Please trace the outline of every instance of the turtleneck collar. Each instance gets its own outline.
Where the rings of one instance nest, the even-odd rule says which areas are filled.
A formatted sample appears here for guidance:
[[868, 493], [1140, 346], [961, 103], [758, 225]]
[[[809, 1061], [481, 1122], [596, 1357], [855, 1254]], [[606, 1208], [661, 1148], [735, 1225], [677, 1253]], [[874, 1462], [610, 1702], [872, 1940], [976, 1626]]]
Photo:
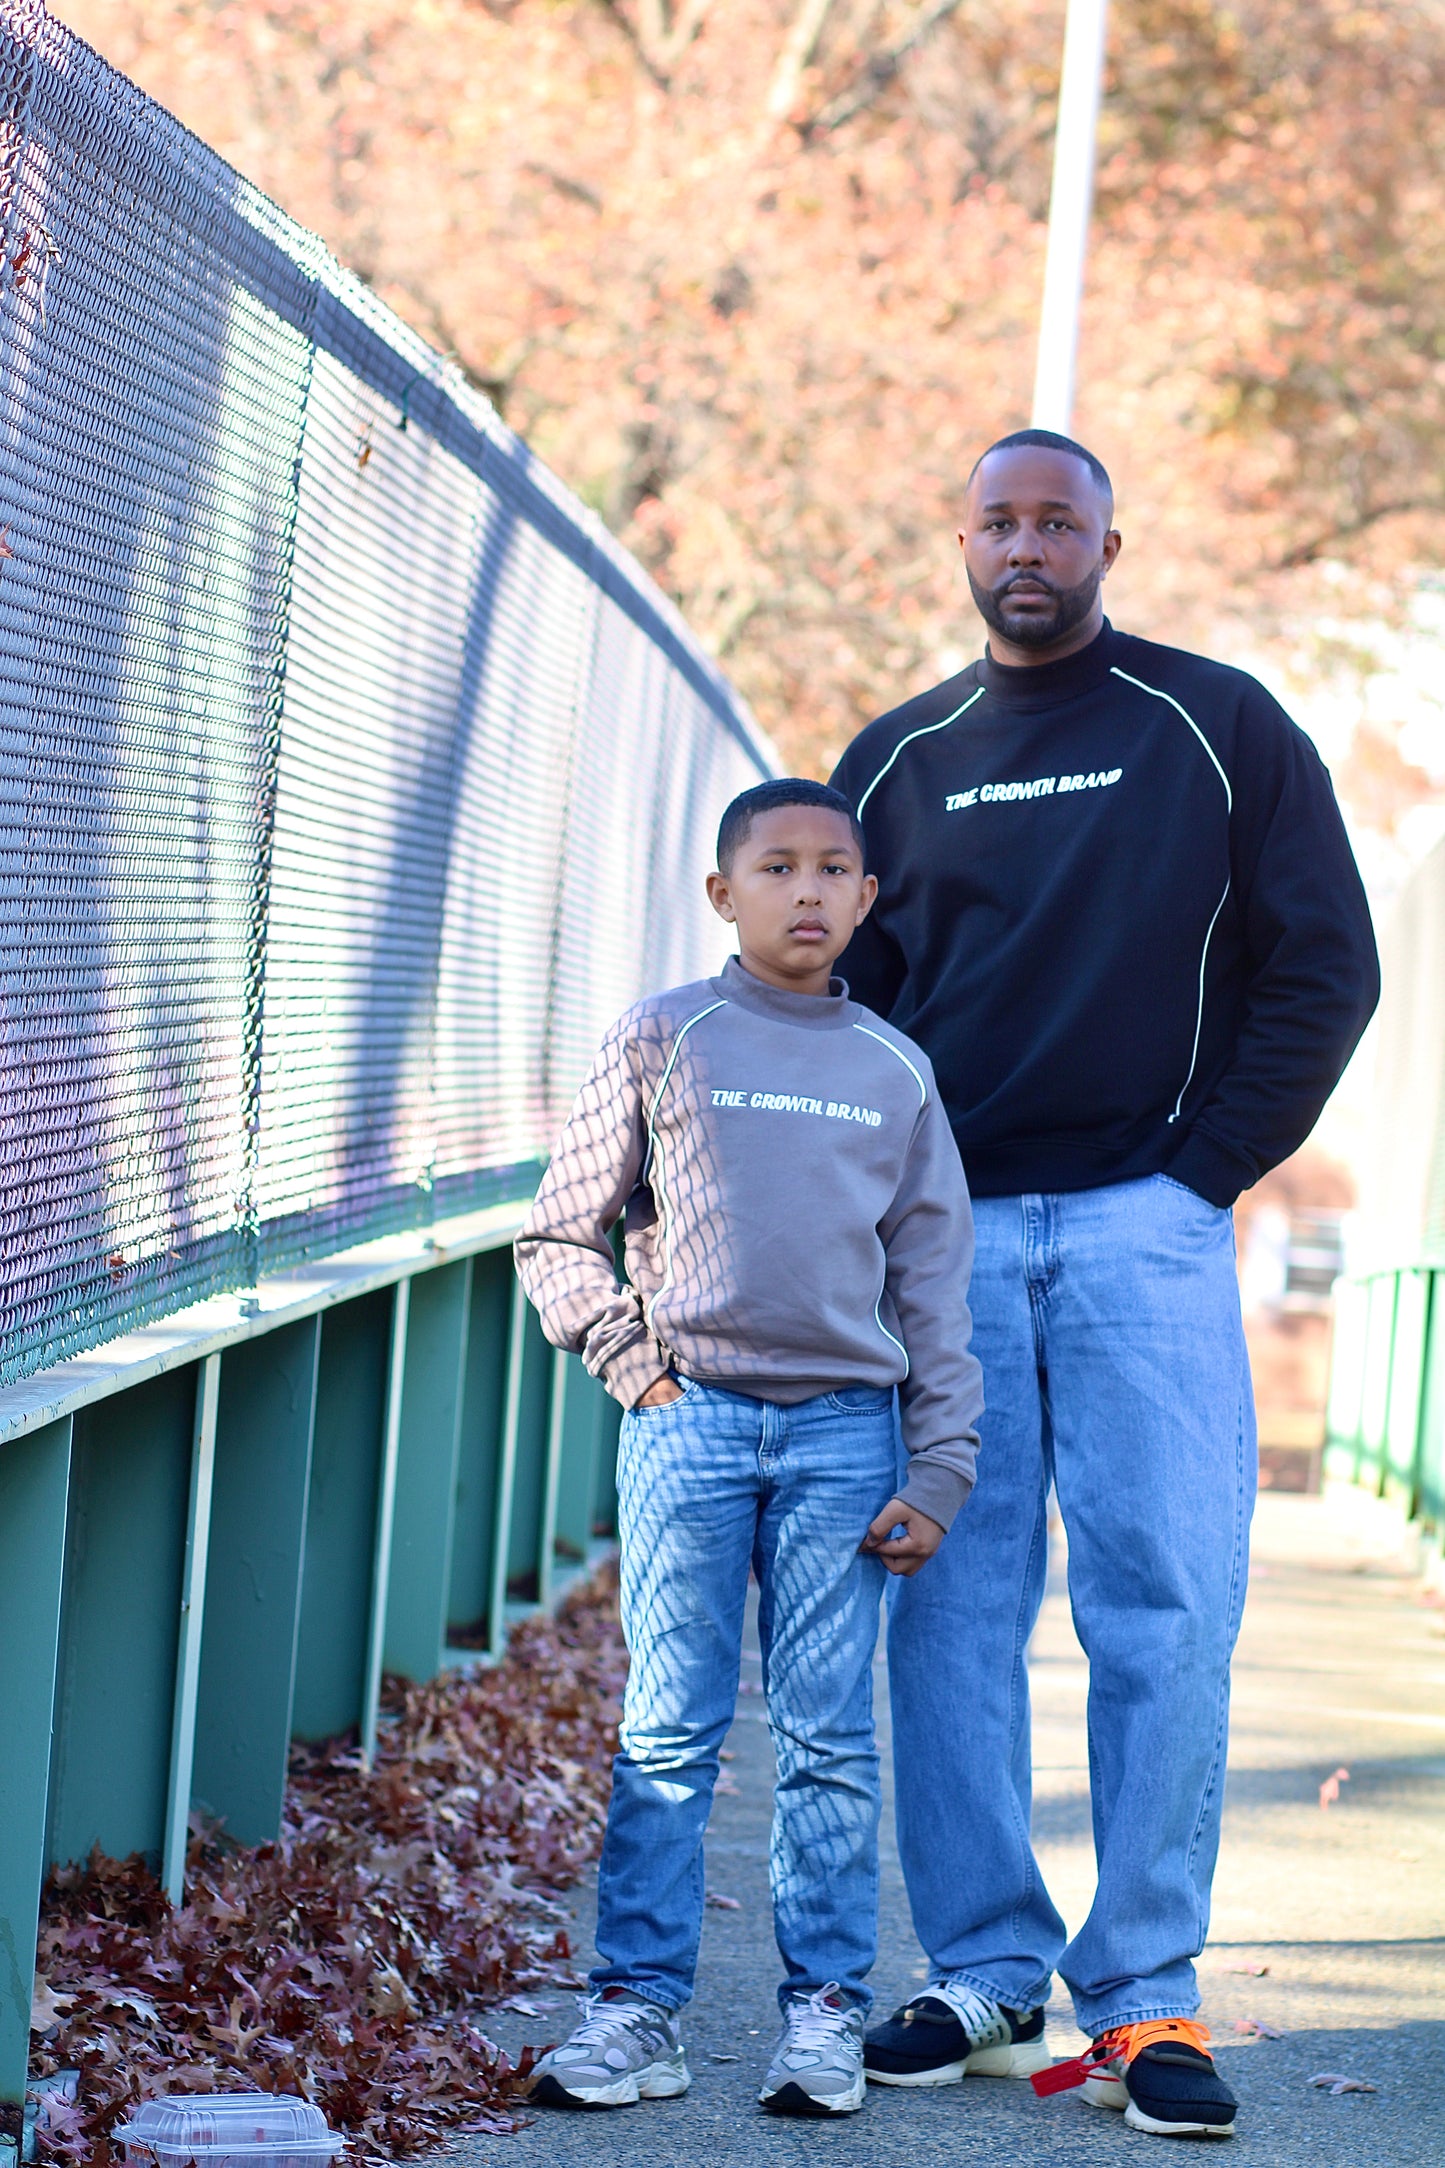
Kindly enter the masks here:
[[1056, 661], [1032, 666], [1003, 666], [987, 653], [977, 666], [978, 677], [990, 697], [1009, 707], [1037, 709], [1068, 703], [1102, 683], [1122, 650], [1123, 639], [1105, 618], [1101, 631], [1087, 647]]
[[796, 993], [769, 985], [746, 970], [737, 956], [729, 958], [721, 974], [711, 982], [720, 995], [748, 1011], [778, 1021], [814, 1029], [836, 1028], [848, 1025], [853, 1004], [849, 1001], [847, 983], [836, 975], [829, 980], [829, 993], [821, 997]]

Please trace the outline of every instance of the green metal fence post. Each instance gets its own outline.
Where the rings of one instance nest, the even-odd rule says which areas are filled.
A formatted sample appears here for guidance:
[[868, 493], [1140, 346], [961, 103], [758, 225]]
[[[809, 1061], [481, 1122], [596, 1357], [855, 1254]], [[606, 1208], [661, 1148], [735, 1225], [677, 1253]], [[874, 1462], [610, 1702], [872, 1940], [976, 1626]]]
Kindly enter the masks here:
[[471, 1303], [471, 1258], [420, 1273], [411, 1283], [405, 1364], [399, 1414], [396, 1479], [383, 1667], [415, 1681], [430, 1680], [441, 1667], [445, 1642], [456, 1502], [458, 1456]]
[[477, 1255], [473, 1265], [462, 1416], [458, 1444], [456, 1498], [447, 1616], [448, 1626], [474, 1635], [486, 1625], [495, 1550], [497, 1485], [507, 1393], [507, 1361], [514, 1283], [510, 1252], [496, 1251]]
[[66, 1561], [49, 1807], [49, 1857], [58, 1863], [85, 1859], [95, 1845], [117, 1859], [139, 1850], [159, 1872], [166, 1835], [175, 1707], [176, 1671], [195, 1431], [196, 1367], [177, 1368], [80, 1410], [74, 1418]]
[[498, 1524], [506, 1559], [504, 1600], [515, 1607], [540, 1601], [550, 1448], [555, 1439], [550, 1408], [556, 1375], [555, 1352], [545, 1338], [538, 1316], [517, 1285], [513, 1317], [520, 1315], [519, 1335], [512, 1341], [509, 1363], [509, 1394], [511, 1497], [505, 1515], [499, 1501]]
[[1417, 1510], [1422, 1520], [1432, 1528], [1437, 1547], [1445, 1547], [1445, 1270], [1434, 1271], [1420, 1418]]
[[588, 1556], [593, 1534], [594, 1503], [603, 1416], [607, 1395], [577, 1358], [566, 1357], [565, 1383], [561, 1392], [561, 1445], [553, 1535], [554, 1571], [557, 1558], [572, 1567], [582, 1567]]
[[493, 1517], [493, 1544], [487, 1608], [488, 1651], [494, 1658], [504, 1654], [507, 1637], [507, 1586], [511, 1556], [511, 1538], [517, 1458], [523, 1415], [528, 1313], [528, 1305], [519, 1281], [513, 1278], [510, 1299], [504, 1410], [497, 1471], [497, 1484]]
[[322, 1322], [292, 1729], [302, 1740], [331, 1737], [361, 1723], [370, 1624], [392, 1314], [391, 1290], [382, 1289], [326, 1310]]
[[1413, 1268], [1398, 1274], [1388, 1405], [1382, 1461], [1382, 1493], [1412, 1516], [1417, 1494], [1421, 1417], [1430, 1303], [1430, 1273]]
[[193, 1788], [199, 1802], [221, 1818], [236, 1841], [250, 1845], [274, 1839], [280, 1828], [290, 1739], [321, 1323], [315, 1314], [229, 1350], [223, 1355], [217, 1421], [213, 1501], [197, 1711]]
[[183, 1899], [209, 1537], [221, 1358], [215, 1353], [198, 1364], [196, 1379], [194, 1436], [175, 1681], [172, 1738], [161, 1881], [173, 1905]]
[[404, 1388], [411, 1282], [403, 1278], [393, 1289], [391, 1328], [389, 1338], [382, 1454], [376, 1515], [371, 1598], [362, 1699], [360, 1743], [368, 1765], [374, 1756], [383, 1664], [392, 1545], [402, 1397]]
[[1361, 1407], [1360, 1448], [1354, 1479], [1378, 1493], [1382, 1485], [1388, 1425], [1398, 1274], [1384, 1273], [1373, 1276], [1369, 1284], [1369, 1301]]
[[0, 2160], [18, 2161], [28, 2066], [29, 2029], [40, 1894], [45, 1872], [52, 1720], [58, 1667], [72, 1428], [68, 1417], [0, 1446], [0, 1677], [5, 1681], [5, 1745], [0, 1757]]

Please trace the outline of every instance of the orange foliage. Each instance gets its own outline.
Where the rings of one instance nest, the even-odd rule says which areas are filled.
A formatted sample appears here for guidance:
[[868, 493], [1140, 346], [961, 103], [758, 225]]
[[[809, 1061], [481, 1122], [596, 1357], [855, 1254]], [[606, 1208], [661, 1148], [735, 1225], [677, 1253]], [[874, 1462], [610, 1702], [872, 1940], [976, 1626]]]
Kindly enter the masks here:
[[[978, 448], [1027, 418], [1062, 7], [1040, 0], [1001, 13], [973, 0], [134, 0], [59, 0], [62, 16], [310, 226], [493, 394], [509, 419], [610, 522], [676, 597], [798, 766], [824, 771], [862, 720], [959, 665], [977, 642], [952, 538], [961, 481]], [[1378, 610], [1439, 546], [1445, 406], [1445, 24], [1406, 0], [1249, 0], [1227, 13], [1202, 0], [1116, 0], [1078, 425], [1116, 471], [1128, 546], [1110, 597], [1131, 630], [1209, 642], [1226, 620], [1260, 637], [1309, 610], [1322, 558], [1358, 553], [1376, 566], [1357, 599]]]

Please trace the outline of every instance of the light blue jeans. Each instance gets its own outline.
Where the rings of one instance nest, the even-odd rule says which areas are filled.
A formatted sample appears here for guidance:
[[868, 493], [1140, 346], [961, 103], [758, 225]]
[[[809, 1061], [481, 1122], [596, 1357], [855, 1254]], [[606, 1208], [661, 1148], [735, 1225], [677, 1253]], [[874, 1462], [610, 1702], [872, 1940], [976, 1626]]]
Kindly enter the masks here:
[[[1114, 2024], [1193, 2014], [1199, 2001], [1191, 1959], [1203, 1948], [1220, 1829], [1231, 1657], [1243, 1604], [1257, 1460], [1251, 1387], [1240, 1316], [1231, 1215], [1163, 1176], [1083, 1192], [975, 1200], [977, 1247], [971, 1299], [986, 1396], [977, 1488], [933, 1562], [893, 1590], [889, 1643], [900, 1847], [916, 1930], [935, 1970], [1015, 2007], [1042, 2002], [1056, 1965], [1071, 1990], [1079, 2026], [1093, 2037]], [[1046, 1497], [1052, 1476], [1067, 1533], [1069, 1591], [1075, 1626], [1090, 1663], [1088, 1714], [1090, 1789], [1098, 1878], [1093, 1908], [1071, 1943], [1044, 1885], [1030, 1842], [1031, 1766], [1026, 1647], [1042, 1599], [1047, 1565]]]
[[778, 1769], [770, 1860], [775, 1931], [785, 1973], [780, 1997], [833, 1983], [865, 2010], [876, 1939], [879, 1779], [870, 1685], [885, 1568], [857, 1550], [869, 1523], [895, 1490], [896, 1452], [892, 1393], [847, 1389], [788, 1407], [689, 1382], [680, 1401], [624, 1417], [618, 1459], [622, 1621], [631, 1660], [600, 1873], [595, 1988], [622, 1985], [672, 2010], [691, 1998], [704, 1904], [703, 1840], [724, 1740], [736, 1706], [749, 1567], [758, 1572], [764, 1684]]

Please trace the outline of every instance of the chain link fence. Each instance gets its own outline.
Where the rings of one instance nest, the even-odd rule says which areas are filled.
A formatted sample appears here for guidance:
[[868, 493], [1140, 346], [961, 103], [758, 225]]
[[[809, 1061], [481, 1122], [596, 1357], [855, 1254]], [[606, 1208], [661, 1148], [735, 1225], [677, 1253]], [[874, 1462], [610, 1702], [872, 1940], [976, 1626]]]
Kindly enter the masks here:
[[0, 1270], [4, 1304], [2, 1384], [180, 1306], [309, 1256], [528, 1190], [602, 1027], [638, 991], [713, 968], [722, 948], [699, 886], [715, 820], [729, 796], [772, 770], [772, 754], [737, 697], [645, 575], [447, 364], [302, 230], [31, 0], [0, 0]]

